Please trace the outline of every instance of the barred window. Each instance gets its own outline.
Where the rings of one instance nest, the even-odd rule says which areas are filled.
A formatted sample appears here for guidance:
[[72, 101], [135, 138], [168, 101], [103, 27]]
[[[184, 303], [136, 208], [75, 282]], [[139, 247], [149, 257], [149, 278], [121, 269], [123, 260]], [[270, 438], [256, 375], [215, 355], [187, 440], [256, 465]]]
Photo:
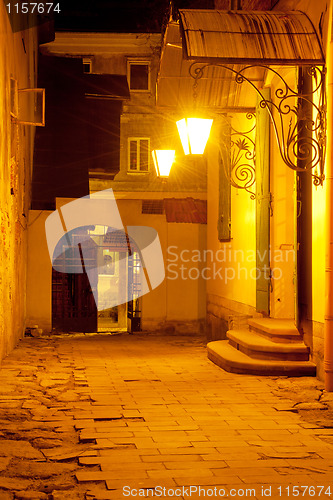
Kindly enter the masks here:
[[164, 200], [142, 200], [142, 214], [163, 214], [164, 212]]

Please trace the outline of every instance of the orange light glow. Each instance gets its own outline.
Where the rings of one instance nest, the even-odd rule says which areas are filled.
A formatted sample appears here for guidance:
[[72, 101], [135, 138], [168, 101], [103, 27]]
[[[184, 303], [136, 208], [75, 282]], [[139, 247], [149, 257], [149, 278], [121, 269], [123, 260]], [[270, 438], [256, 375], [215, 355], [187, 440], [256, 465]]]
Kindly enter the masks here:
[[171, 167], [175, 160], [175, 150], [153, 150], [152, 153], [155, 169], [158, 177], [168, 177], [170, 173]]
[[212, 119], [192, 118], [185, 118], [178, 121], [177, 126], [179, 134], [182, 144], [185, 155], [194, 154], [203, 154], [209, 137], [213, 121]]

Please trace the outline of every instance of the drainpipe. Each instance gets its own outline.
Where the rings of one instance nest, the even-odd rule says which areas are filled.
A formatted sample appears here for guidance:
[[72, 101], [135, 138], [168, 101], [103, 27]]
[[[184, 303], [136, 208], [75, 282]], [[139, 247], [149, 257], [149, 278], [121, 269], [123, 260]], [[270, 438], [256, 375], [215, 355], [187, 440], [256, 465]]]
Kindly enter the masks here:
[[325, 280], [325, 312], [324, 335], [324, 359], [325, 381], [325, 387], [327, 391], [333, 392], [333, 143], [333, 132], [332, 128], [333, 122], [333, 56], [332, 23], [332, 0], [330, 6], [327, 52], [327, 124], [327, 146], [326, 169], [325, 181], [326, 185], [326, 205], [325, 209], [326, 219], [326, 236], [325, 251], [326, 255]]
[[240, 0], [230, 0], [229, 3], [229, 10], [241, 10], [242, 8], [242, 4], [241, 6], [242, 1]]

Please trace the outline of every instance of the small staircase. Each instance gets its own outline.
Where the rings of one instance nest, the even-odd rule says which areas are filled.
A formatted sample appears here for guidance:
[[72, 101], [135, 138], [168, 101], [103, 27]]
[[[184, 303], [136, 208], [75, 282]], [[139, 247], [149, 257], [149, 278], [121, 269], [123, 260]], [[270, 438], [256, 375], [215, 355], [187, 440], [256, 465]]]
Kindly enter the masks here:
[[228, 340], [221, 340], [208, 343], [208, 358], [226, 371], [236, 373], [261, 375], [316, 376], [316, 365], [309, 361], [310, 349], [305, 345], [299, 332], [295, 326], [293, 320], [266, 318], [252, 318], [248, 320], [248, 329], [242, 329], [228, 330], [227, 335]]

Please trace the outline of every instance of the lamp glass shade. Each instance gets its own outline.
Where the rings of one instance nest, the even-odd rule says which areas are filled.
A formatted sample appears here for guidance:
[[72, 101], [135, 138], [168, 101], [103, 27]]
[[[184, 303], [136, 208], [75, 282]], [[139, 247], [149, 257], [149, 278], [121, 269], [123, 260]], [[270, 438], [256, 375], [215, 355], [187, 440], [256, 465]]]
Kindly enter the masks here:
[[185, 155], [194, 154], [203, 154], [209, 137], [213, 121], [212, 119], [192, 118], [185, 118], [176, 122], [180, 138], [183, 148]]
[[170, 173], [171, 167], [175, 160], [175, 150], [153, 150], [152, 153], [155, 169], [158, 177], [168, 177]]

